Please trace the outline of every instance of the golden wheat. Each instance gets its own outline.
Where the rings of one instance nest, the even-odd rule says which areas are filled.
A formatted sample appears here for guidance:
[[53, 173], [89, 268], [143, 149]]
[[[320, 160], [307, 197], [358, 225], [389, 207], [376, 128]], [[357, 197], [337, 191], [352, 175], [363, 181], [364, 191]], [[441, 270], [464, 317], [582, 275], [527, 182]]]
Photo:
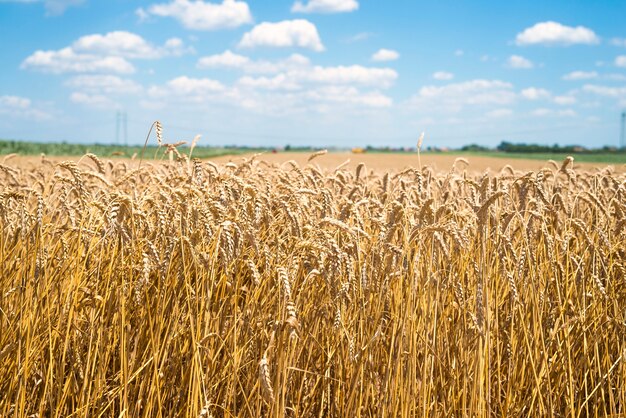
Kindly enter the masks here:
[[[395, 173], [345, 169], [347, 162], [328, 172], [313, 164], [267, 164], [259, 156], [224, 166], [198, 160], [163, 142], [161, 123], [154, 123], [158, 144], [167, 147], [168, 161], [103, 161], [94, 155], [55, 165], [46, 160], [32, 169], [14, 166], [8, 155], [0, 165], [0, 416], [81, 417], [373, 416], [621, 416], [626, 412], [626, 176], [607, 170], [591, 172], [574, 169], [572, 158], [538, 172], [521, 173], [508, 166], [495, 175], [471, 172], [471, 162], [458, 158], [464, 169], [437, 172], [425, 165]], [[321, 150], [308, 159], [326, 158]]]

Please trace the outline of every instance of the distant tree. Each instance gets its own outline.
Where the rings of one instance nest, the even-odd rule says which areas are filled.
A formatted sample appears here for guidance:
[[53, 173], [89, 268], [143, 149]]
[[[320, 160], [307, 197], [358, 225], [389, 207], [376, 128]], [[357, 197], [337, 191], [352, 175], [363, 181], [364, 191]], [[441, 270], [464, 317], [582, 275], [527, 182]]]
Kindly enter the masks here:
[[483, 152], [492, 150], [488, 147], [482, 146], [483, 145], [474, 144], [470, 144], [462, 147], [461, 150], [464, 151]]

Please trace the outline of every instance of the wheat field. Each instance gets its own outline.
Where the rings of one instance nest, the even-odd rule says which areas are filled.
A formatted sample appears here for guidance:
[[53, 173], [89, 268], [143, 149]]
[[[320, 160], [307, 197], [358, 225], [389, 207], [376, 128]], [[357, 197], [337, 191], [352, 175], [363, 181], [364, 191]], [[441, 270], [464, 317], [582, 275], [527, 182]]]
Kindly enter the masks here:
[[532, 416], [581, 417], [626, 415], [626, 174], [611, 170], [579, 170], [571, 158], [523, 173], [509, 166], [491, 174], [475, 173], [462, 158], [443, 171], [418, 163], [402, 171], [374, 171], [363, 165], [325, 169], [316, 164], [322, 153], [313, 154], [305, 164], [264, 162], [262, 156], [237, 163], [216, 164], [191, 158], [169, 147], [172, 161], [103, 161], [94, 155], [59, 163], [45, 159], [27, 168], [13, 165], [10, 155], [0, 163], [0, 417], [333, 417]]

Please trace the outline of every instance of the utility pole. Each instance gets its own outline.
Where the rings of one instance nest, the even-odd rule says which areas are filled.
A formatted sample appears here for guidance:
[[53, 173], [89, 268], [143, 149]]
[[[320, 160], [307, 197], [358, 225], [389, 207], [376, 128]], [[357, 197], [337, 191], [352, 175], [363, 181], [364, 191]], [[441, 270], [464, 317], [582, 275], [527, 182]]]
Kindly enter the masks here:
[[119, 145], [120, 143], [120, 133], [121, 117], [121, 113], [122, 112], [118, 111], [116, 113], [116, 142], [115, 140], [116, 145]]
[[119, 111], [119, 109], [116, 113], [116, 145], [122, 145], [128, 146], [128, 140], [127, 119], [127, 115], [126, 111]]
[[123, 119], [122, 118], [123, 125], [124, 146], [128, 146], [127, 118], [127, 113], [124, 111], [122, 115]]
[[626, 149], [626, 110], [622, 112], [622, 131], [619, 138], [619, 145], [621, 149]]

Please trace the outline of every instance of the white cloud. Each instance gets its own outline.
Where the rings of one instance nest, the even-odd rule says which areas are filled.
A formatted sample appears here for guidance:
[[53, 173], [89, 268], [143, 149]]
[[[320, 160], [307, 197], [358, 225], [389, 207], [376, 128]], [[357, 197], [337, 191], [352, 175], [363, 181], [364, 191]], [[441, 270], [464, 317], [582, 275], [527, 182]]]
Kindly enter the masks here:
[[577, 116], [577, 112], [575, 110], [571, 109], [566, 109], [557, 111], [557, 116], [567, 117], [572, 117]]
[[374, 86], [384, 88], [388, 88], [394, 83], [398, 76], [395, 70], [388, 68], [377, 68], [365, 67], [358, 65], [353, 65], [349, 66], [343, 66], [329, 67], [315, 66], [309, 69], [299, 70], [295, 70], [287, 74], [299, 81], [327, 84], [357, 84]]
[[351, 12], [356, 10], [359, 8], [359, 4], [357, 0], [309, 0], [304, 4], [300, 1], [296, 1], [291, 8], [291, 12], [310, 13], [330, 13]]
[[460, 49], [456, 49], [458, 50], [455, 50], [454, 55], [458, 57], [460, 57], [464, 55], [464, 51]]
[[562, 78], [564, 80], [571, 81], [582, 80], [593, 79], [598, 77], [598, 73], [594, 71], [574, 71], [564, 75]]
[[33, 106], [32, 101], [28, 98], [10, 95], [2, 95], [0, 98], [0, 115], [7, 115], [10, 117], [15, 117], [19, 118], [37, 120], [37, 121], [48, 120], [52, 118], [50, 114]]
[[99, 55], [111, 55], [139, 59], [153, 59], [160, 58], [167, 55], [180, 55], [189, 51], [184, 45], [183, 41], [178, 38], [174, 38], [168, 39], [163, 47], [156, 47], [152, 45], [139, 35], [125, 31], [116, 31], [105, 34], [94, 34], [81, 37], [72, 44], [72, 49], [77, 52], [82, 53], [87, 53]]
[[546, 108], [537, 108], [531, 112], [531, 115], [535, 116], [539, 116], [539, 117], [551, 115], [553, 112], [553, 110]]
[[235, 54], [230, 51], [225, 51], [224, 53], [200, 58], [198, 68], [222, 68], [235, 69], [250, 74], [274, 74], [274, 77], [244, 77], [239, 80], [240, 85], [253, 86], [261, 88], [291, 90], [299, 88], [304, 84], [333, 85], [354, 85], [371, 86], [379, 88], [388, 88], [398, 79], [398, 73], [390, 68], [367, 67], [358, 65], [344, 66], [313, 66], [308, 58], [299, 54], [293, 54], [286, 58], [274, 61], [260, 60], [253, 60], [246, 56]]
[[[388, 68], [375, 68], [354, 65], [350, 66], [337, 66], [333, 67], [313, 66], [298, 68], [286, 71], [273, 79], [273, 83], [281, 81], [287, 85], [289, 89], [306, 84], [329, 85], [353, 85], [370, 86], [380, 88], [388, 88], [394, 83], [398, 76], [395, 70]], [[267, 84], [267, 79], [261, 78], [259, 79], [247, 78], [245, 82], [250, 85], [255, 83], [262, 84]]]
[[288, 57], [284, 59], [274, 61], [262, 60], [253, 60], [246, 56], [233, 53], [228, 50], [223, 53], [200, 58], [197, 64], [198, 68], [205, 69], [223, 68], [228, 69], [238, 69], [247, 73], [264, 74], [275, 74], [281, 72], [288, 71], [310, 66], [310, 60], [305, 56], [298, 54], [292, 54]]
[[294, 47], [307, 48], [316, 51], [323, 51], [324, 47], [320, 39], [316, 26], [307, 20], [300, 19], [294, 20], [287, 20], [275, 23], [265, 22], [255, 26], [251, 31], [245, 33], [239, 44], [240, 47], [251, 48], [260, 46], [281, 48], [284, 47]]
[[522, 97], [528, 100], [534, 100], [547, 99], [551, 97], [551, 93], [544, 89], [532, 87], [523, 89], [520, 93]]
[[136, 70], [132, 64], [122, 57], [116, 56], [100, 56], [88, 54], [77, 54], [71, 47], [67, 47], [60, 50], [54, 51], [48, 51], [38, 50], [30, 56], [25, 59], [21, 65], [21, 69], [31, 69], [44, 72], [53, 73], [100, 73], [104, 72], [126, 74], [132, 73]]
[[615, 46], [624, 47], [626, 47], [626, 38], [614, 38], [611, 40], [611, 44]]
[[486, 116], [490, 118], [501, 118], [505, 117], [510, 116], [513, 114], [513, 110], [506, 108], [501, 108], [499, 109], [495, 109], [486, 113]]
[[213, 68], [243, 68], [251, 62], [250, 58], [242, 55], [236, 54], [229, 50], [227, 50], [220, 54], [213, 55], [200, 58], [197, 64], [198, 68], [208, 69]]
[[156, 100], [173, 98], [185, 102], [200, 103], [218, 99], [222, 97], [227, 90], [223, 84], [216, 80], [205, 78], [193, 78], [186, 76], [181, 76], [168, 81], [164, 86], [153, 86], [148, 89], [148, 96]]
[[85, 0], [0, 0], [0, 3], [5, 2], [28, 3], [43, 3], [46, 10], [46, 14], [50, 16], [56, 16], [60, 15], [64, 13], [66, 9], [72, 6], [76, 6], [82, 4]]
[[192, 48], [186, 47], [180, 38], [169, 38], [163, 46], [158, 47], [151, 44], [140, 36], [130, 32], [122, 31], [115, 31], [104, 34], [94, 34], [83, 36], [78, 39], [69, 46], [59, 50], [37, 51], [25, 59], [20, 68], [28, 68], [44, 72], [55, 73], [66, 73], [70, 72], [81, 73], [100, 73], [104, 72], [126, 74], [135, 72], [135, 67], [126, 59], [155, 59], [167, 56], [177, 56], [194, 51]]
[[169, 3], [155, 4], [151, 6], [147, 10], [139, 9], [136, 12], [140, 19], [144, 19], [151, 15], [163, 17], [171, 17], [179, 21], [185, 28], [195, 30], [214, 30], [235, 28], [245, 24], [252, 23], [253, 19], [248, 5], [245, 1], [229, 0], [224, 0], [219, 4], [197, 0], [174, 0]]
[[563, 95], [561, 96], [555, 96], [553, 99], [554, 103], [558, 104], [559, 105], [570, 105], [576, 103], [577, 101], [575, 97], [567, 95]]
[[94, 108], [101, 109], [109, 109], [117, 107], [117, 104], [109, 98], [103, 95], [99, 94], [89, 94], [81, 92], [75, 92], [70, 95], [71, 101], [77, 104], [83, 105]]
[[600, 43], [599, 37], [591, 29], [581, 26], [571, 27], [553, 21], [539, 22], [533, 26], [526, 29], [517, 35], [516, 40], [516, 45], [563, 45], [584, 44], [591, 45]]
[[434, 73], [433, 72], [432, 78], [436, 80], [451, 80], [454, 78], [454, 74], [444, 71], [438, 71]]
[[310, 66], [311, 62], [308, 58], [300, 54], [291, 54], [289, 57], [275, 61], [261, 60], [252, 61], [244, 67], [244, 71], [249, 73], [266, 74], [273, 74], [286, 71], [291, 71], [305, 68]]
[[327, 86], [309, 91], [305, 94], [304, 98], [320, 102], [325, 102], [345, 104], [360, 105], [377, 108], [388, 107], [393, 103], [392, 99], [379, 92], [369, 92], [363, 93], [354, 87], [344, 86]]
[[44, 2], [47, 14], [55, 16], [63, 14], [67, 8], [74, 6], [78, 6], [84, 2], [84, 0], [45, 0]]
[[206, 78], [190, 78], [186, 76], [182, 76], [168, 81], [168, 87], [181, 94], [187, 94], [192, 93], [197, 94], [217, 92], [223, 91], [226, 88], [218, 81]]
[[139, 8], [135, 10], [135, 13], [141, 23], [148, 20], [150, 16], [151, 15], [142, 8]]
[[173, 103], [188, 104], [211, 104], [230, 105], [255, 111], [259, 113], [277, 115], [310, 111], [319, 112], [328, 112], [342, 109], [377, 108], [390, 107], [393, 103], [392, 99], [378, 91], [363, 91], [352, 85], [303, 82], [299, 85], [291, 75], [279, 74], [273, 77], [242, 77], [232, 86], [225, 86], [215, 80], [207, 79], [195, 79], [184, 76], [170, 81], [161, 86], [153, 86], [148, 89], [148, 97], [152, 98], [152, 103], [160, 103], [169, 104]]
[[606, 97], [610, 97], [626, 99], [626, 87], [611, 87], [599, 85], [594, 85], [588, 84], [583, 86], [582, 90], [586, 92]]
[[80, 90], [83, 92], [95, 93], [100, 94], [104, 93], [109, 94], [134, 94], [142, 91], [141, 85], [134, 81], [129, 79], [124, 79], [117, 76], [109, 75], [78, 75], [65, 82], [65, 85], [75, 90]]
[[626, 68], [626, 55], [622, 55], [615, 58], [615, 65], [618, 67]]
[[4, 96], [0, 96], [0, 108], [5, 109], [24, 109], [29, 108], [31, 104], [31, 100], [27, 98], [16, 96], [2, 95]]
[[551, 116], [568, 117], [572, 117], [578, 115], [573, 109], [569, 109], [555, 110], [547, 108], [537, 108], [531, 112], [531, 116], [542, 117]]
[[387, 61], [393, 61], [397, 60], [400, 56], [400, 55], [397, 51], [383, 48], [384, 49], [379, 49], [377, 52], [372, 55], [371, 59], [374, 61], [380, 62]]
[[279, 74], [273, 77], [256, 77], [244, 76], [237, 81], [238, 85], [247, 88], [269, 90], [279, 90], [290, 91], [299, 90], [302, 88], [295, 80], [291, 79], [285, 74]]
[[512, 91], [513, 87], [512, 84], [498, 80], [492, 80], [477, 79], [464, 82], [450, 84], [442, 86], [423, 86], [416, 95], [409, 99], [408, 104], [411, 107], [426, 111], [459, 112], [467, 107], [478, 107], [498, 105], [499, 106], [511, 104], [516, 100], [516, 94]]
[[508, 60], [507, 65], [509, 67], [515, 69], [530, 69], [534, 67], [534, 65], [531, 61], [526, 58], [522, 56], [516, 55], [511, 55]]

